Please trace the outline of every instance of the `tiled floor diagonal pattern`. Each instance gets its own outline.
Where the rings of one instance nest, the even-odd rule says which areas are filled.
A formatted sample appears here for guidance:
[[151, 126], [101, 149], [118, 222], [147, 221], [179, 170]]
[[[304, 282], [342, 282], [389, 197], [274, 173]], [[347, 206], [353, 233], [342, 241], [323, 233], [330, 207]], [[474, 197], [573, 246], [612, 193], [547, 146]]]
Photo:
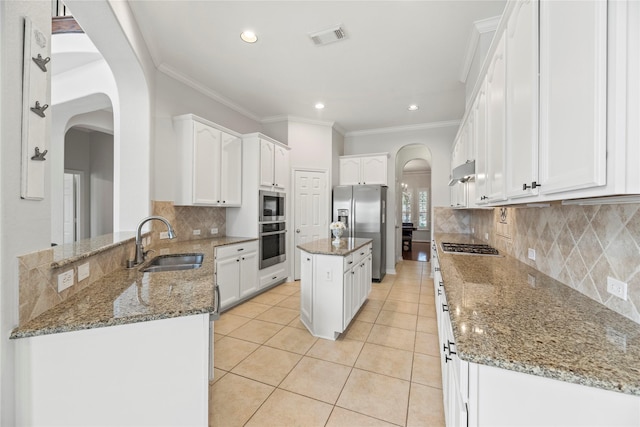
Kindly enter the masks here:
[[429, 262], [405, 261], [398, 266], [397, 275], [387, 275], [381, 283], [373, 283], [370, 296], [347, 330], [335, 341], [314, 338], [299, 321], [299, 282], [284, 283], [224, 313], [216, 323], [214, 353], [215, 379], [210, 385], [209, 424], [214, 427], [253, 426], [272, 427], [279, 426], [444, 426], [441, 379], [434, 300], [434, 291]]

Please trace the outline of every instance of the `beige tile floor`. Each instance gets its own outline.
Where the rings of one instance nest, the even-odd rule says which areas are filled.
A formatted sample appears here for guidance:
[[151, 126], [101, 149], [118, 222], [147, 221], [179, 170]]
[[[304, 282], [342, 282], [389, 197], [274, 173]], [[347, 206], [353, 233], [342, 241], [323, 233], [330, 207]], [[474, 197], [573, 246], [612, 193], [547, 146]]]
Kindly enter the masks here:
[[441, 379], [433, 289], [429, 263], [404, 260], [398, 267], [396, 275], [387, 275], [381, 283], [373, 283], [370, 296], [347, 330], [335, 341], [314, 338], [299, 321], [299, 282], [284, 283], [224, 313], [215, 324], [215, 379], [210, 386], [209, 424], [216, 427], [259, 426], [444, 426]]

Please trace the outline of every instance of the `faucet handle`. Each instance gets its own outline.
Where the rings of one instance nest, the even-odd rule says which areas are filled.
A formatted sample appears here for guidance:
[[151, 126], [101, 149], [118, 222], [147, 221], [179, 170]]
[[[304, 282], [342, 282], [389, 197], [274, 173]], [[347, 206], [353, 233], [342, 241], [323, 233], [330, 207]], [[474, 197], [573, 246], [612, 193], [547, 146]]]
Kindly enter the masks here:
[[146, 259], [147, 254], [151, 252], [156, 252], [155, 250], [151, 249], [150, 249], [146, 251], [143, 250], [143, 259]]

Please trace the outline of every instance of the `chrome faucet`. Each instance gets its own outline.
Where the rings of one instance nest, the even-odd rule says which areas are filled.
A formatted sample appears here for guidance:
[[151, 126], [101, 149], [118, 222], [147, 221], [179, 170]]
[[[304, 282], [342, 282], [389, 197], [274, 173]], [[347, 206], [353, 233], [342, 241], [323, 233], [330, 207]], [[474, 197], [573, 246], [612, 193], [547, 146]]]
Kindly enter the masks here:
[[142, 228], [145, 223], [152, 220], [158, 220], [163, 222], [167, 226], [168, 232], [168, 238], [171, 239], [175, 238], [176, 236], [175, 232], [168, 220], [163, 217], [159, 216], [150, 216], [145, 218], [138, 224], [137, 228], [135, 244], [136, 245], [135, 256], [134, 260], [128, 261], [127, 266], [131, 268], [144, 262], [146, 254], [144, 250], [141, 236], [142, 232]]

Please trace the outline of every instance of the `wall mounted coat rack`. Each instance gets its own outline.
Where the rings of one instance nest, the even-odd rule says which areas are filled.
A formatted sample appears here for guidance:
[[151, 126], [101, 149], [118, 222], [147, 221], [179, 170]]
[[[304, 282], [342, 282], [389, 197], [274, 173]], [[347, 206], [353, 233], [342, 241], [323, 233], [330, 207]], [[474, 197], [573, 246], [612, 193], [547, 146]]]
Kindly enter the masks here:
[[44, 114], [49, 105], [41, 101], [49, 97], [48, 86], [50, 75], [47, 71], [47, 65], [50, 61], [50, 46], [47, 35], [34, 26], [29, 18], [25, 16], [24, 38], [23, 77], [22, 149], [21, 186], [21, 198], [32, 200], [42, 200], [45, 194], [46, 160], [48, 137], [46, 130], [50, 119]]

